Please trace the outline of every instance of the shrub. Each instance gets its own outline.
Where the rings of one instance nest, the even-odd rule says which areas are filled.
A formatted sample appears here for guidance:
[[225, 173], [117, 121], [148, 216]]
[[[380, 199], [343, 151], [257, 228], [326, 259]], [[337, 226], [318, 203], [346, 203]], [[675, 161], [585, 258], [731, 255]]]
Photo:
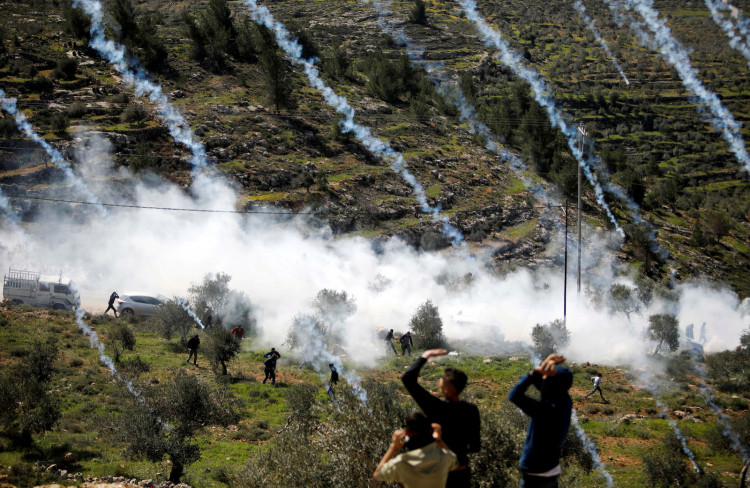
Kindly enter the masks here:
[[57, 371], [54, 364], [58, 355], [58, 347], [49, 343], [34, 343], [22, 361], [5, 368], [0, 379], [0, 424], [6, 433], [18, 439], [20, 446], [30, 446], [33, 434], [48, 430], [57, 423], [61, 415], [57, 396], [49, 391], [49, 384], [53, 376]]
[[412, 23], [422, 25], [426, 25], [428, 21], [426, 11], [426, 5], [424, 0], [415, 0], [414, 5], [410, 11], [409, 20]]
[[56, 79], [73, 80], [77, 72], [78, 66], [78, 61], [73, 58], [65, 58], [57, 63], [57, 65], [54, 70], [53, 75]]
[[437, 347], [441, 347], [445, 345], [445, 338], [443, 335], [443, 319], [440, 318], [440, 313], [435, 305], [428, 299], [426, 302], [419, 306], [409, 322], [409, 328], [413, 331], [414, 343], [415, 347], [422, 349], [431, 349]]
[[129, 105], [121, 115], [121, 121], [124, 123], [129, 123], [132, 125], [140, 126], [143, 125], [148, 116], [148, 113], [144, 107], [139, 104], [132, 104], [134, 105]]
[[176, 299], [169, 299], [162, 305], [150, 320], [154, 324], [156, 329], [165, 339], [170, 340], [174, 334], [179, 335], [183, 345], [187, 340], [187, 336], [196, 326], [195, 322], [191, 316], [186, 312]]
[[136, 344], [136, 340], [135, 336], [130, 328], [125, 322], [118, 322], [111, 327], [107, 335], [108, 340], [107, 343], [108, 348], [112, 350], [115, 362], [119, 362], [122, 353], [126, 350], [133, 351]]
[[51, 128], [54, 133], [61, 136], [65, 134], [69, 126], [69, 119], [62, 113], [58, 113], [52, 116], [51, 123]]

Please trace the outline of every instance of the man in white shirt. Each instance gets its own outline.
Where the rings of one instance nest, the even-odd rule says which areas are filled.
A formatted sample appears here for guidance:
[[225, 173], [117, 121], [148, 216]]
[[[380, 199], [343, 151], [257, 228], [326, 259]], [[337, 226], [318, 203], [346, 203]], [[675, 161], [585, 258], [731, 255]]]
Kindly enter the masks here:
[[587, 398], [591, 395], [598, 391], [603, 402], [608, 403], [604, 397], [600, 386], [602, 375], [601, 373], [597, 373], [596, 376], [590, 378], [593, 384], [593, 390], [587, 394], [585, 398]]
[[[456, 469], [458, 465], [456, 455], [441, 441], [441, 429], [439, 424], [431, 424], [422, 412], [413, 412], [406, 418], [406, 430], [398, 430], [393, 433], [391, 444], [373, 474], [374, 479], [381, 481], [395, 481], [400, 483], [406, 488], [445, 488], [449, 471]], [[405, 446], [410, 450], [397, 456], [397, 452]]]

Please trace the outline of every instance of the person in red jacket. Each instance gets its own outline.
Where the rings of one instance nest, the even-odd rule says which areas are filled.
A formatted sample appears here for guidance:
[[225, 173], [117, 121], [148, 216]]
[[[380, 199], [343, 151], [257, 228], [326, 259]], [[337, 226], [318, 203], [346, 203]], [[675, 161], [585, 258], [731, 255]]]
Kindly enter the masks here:
[[244, 328], [241, 326], [243, 325], [239, 325], [237, 326], [231, 330], [231, 334], [236, 338], [241, 341], [244, 335]]

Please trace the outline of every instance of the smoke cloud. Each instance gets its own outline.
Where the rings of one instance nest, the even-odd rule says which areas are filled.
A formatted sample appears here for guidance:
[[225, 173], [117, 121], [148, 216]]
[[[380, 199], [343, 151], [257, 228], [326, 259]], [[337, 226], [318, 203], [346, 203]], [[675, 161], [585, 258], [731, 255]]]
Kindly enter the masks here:
[[355, 111], [348, 103], [345, 97], [336, 94], [322, 79], [318, 70], [315, 66], [314, 61], [302, 58], [302, 46], [291, 35], [283, 24], [275, 20], [269, 10], [264, 6], [258, 6], [256, 0], [243, 0], [244, 4], [250, 9], [253, 20], [271, 30], [274, 34], [278, 44], [293, 64], [302, 66], [309, 83], [314, 88], [320, 92], [327, 104], [346, 118], [341, 122], [344, 132], [352, 132], [358, 140], [374, 154], [388, 161], [392, 169], [397, 173], [411, 186], [423, 212], [431, 215], [433, 219], [441, 224], [444, 235], [451, 240], [453, 246], [461, 245], [465, 239], [462, 233], [450, 223], [448, 218], [441, 213], [439, 206], [433, 207], [429, 205], [423, 186], [409, 170], [406, 161], [401, 153], [393, 149], [388, 142], [374, 136], [369, 128], [365, 127], [354, 121]]
[[621, 76], [626, 84], [629, 85], [630, 83], [621, 66], [611, 51], [608, 45], [599, 32], [592, 18], [587, 13], [585, 6], [581, 0], [576, 0], [573, 5], [586, 26], [592, 33]]
[[[329, 227], [306, 216], [246, 214], [233, 213], [238, 195], [223, 181], [197, 176], [189, 196], [176, 185], [153, 176], [132, 176], [131, 200], [117, 203], [174, 208], [223, 210], [229, 213], [174, 212], [149, 209], [113, 208], [109, 215], [71, 215], [67, 208], [51, 204], [40, 207], [37, 219], [21, 228], [0, 230], [0, 266], [41, 270], [75, 279], [86, 309], [104, 311], [111, 290], [149, 290], [167, 296], [186, 296], [186, 290], [209, 273], [226, 272], [232, 275], [232, 287], [246, 294], [254, 304], [259, 344], [268, 345], [283, 343], [296, 315], [309, 310], [318, 292], [324, 288], [345, 291], [356, 300], [356, 311], [337, 328], [350, 363], [370, 367], [385, 353], [376, 331], [384, 327], [405, 331], [413, 314], [428, 298], [438, 307], [447, 339], [486, 349], [499, 340], [529, 342], [532, 326], [561, 318], [563, 306], [562, 242], [556, 239], [549, 243], [550, 268], [522, 269], [499, 275], [487, 256], [466, 257], [463, 253], [423, 253], [394, 238], [374, 246], [369, 240], [353, 236], [334, 237]], [[681, 323], [697, 322], [722, 323], [722, 327], [708, 327], [706, 350], [715, 351], [735, 347], [748, 320], [750, 304], [726, 289], [710, 288], [698, 282], [677, 285], [680, 300], [674, 303], [657, 299], [629, 320], [622, 314], [611, 314], [606, 307], [595, 307], [585, 294], [568, 294], [567, 323], [573, 337], [565, 353], [571, 360], [615, 364], [640, 362], [644, 348], [639, 332], [648, 326], [648, 315], [668, 311], [676, 314]], [[612, 233], [587, 231], [582, 271], [584, 286], [606, 290], [614, 282], [633, 285], [613, 256], [620, 242]], [[108, 155], [91, 156], [104, 170], [112, 164]], [[569, 267], [569, 282], [575, 280], [575, 268]]]

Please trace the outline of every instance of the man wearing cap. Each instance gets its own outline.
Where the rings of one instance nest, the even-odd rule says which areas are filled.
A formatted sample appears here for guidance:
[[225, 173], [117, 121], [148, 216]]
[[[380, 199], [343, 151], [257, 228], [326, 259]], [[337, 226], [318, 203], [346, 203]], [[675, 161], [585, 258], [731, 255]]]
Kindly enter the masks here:
[[426, 390], [418, 383], [419, 372], [429, 358], [442, 356], [449, 352], [444, 349], [432, 349], [424, 352], [408, 369], [402, 377], [402, 381], [408, 392], [431, 421], [442, 425], [442, 437], [447, 447], [457, 455], [458, 468], [449, 474], [446, 488], [468, 488], [470, 484], [470, 471], [468, 465], [468, 454], [478, 452], [480, 448], [480, 422], [479, 411], [475, 405], [458, 398], [465, 387], [468, 379], [465, 373], [455, 368], [446, 368], [443, 376], [439, 379], [438, 388], [444, 397], [443, 401]]

